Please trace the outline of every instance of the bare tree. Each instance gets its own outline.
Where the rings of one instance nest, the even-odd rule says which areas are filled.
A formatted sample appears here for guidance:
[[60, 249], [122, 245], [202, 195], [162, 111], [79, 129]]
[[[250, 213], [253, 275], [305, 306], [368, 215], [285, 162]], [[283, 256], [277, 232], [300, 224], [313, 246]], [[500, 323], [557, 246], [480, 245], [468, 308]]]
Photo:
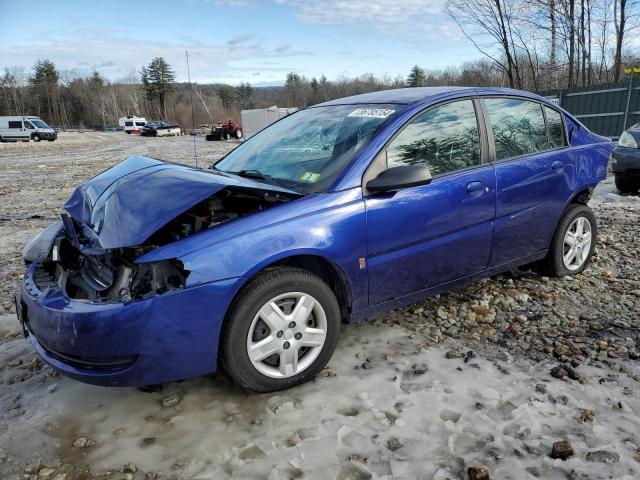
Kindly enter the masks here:
[[[490, 59], [506, 73], [511, 87], [520, 87], [521, 83], [517, 58], [513, 44], [513, 33], [512, 0], [449, 0], [447, 7], [450, 16], [459, 26], [466, 37], [471, 41], [478, 51]], [[498, 46], [501, 54], [498, 55], [491, 53]], [[488, 39], [488, 43], [482, 43], [482, 39]]]

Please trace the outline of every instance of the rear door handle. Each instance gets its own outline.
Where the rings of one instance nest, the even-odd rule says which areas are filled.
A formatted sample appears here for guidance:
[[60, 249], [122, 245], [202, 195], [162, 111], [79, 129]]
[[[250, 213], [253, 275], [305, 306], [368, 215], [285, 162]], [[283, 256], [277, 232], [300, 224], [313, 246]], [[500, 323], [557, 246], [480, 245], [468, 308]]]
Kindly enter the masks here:
[[564, 163], [562, 161], [558, 160], [557, 160], [553, 162], [552, 162], [551, 166], [553, 170], [558, 170], [564, 167]]
[[482, 182], [478, 181], [473, 181], [468, 184], [466, 188], [467, 193], [472, 196], [477, 196], [482, 194], [485, 189], [484, 190], [484, 185]]

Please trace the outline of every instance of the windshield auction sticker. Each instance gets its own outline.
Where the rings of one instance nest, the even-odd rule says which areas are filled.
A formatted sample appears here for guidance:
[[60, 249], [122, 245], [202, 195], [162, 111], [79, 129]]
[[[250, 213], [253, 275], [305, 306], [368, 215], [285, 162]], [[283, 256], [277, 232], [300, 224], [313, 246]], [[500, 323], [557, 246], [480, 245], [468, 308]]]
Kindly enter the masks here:
[[320, 178], [321, 174], [319, 173], [309, 172], [305, 172], [300, 178], [301, 181], [303, 181], [311, 183], [316, 183], [319, 178]]
[[377, 118], [386, 118], [390, 115], [396, 111], [392, 109], [365, 108], [357, 108], [347, 116], [352, 117]]

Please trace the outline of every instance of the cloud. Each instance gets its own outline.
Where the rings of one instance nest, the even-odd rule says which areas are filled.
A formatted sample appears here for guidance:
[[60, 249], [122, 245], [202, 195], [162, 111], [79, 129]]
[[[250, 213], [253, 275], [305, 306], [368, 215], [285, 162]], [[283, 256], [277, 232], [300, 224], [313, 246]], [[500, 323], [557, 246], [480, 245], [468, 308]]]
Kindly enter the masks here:
[[244, 35], [236, 35], [226, 42], [227, 45], [232, 46], [237, 46], [245, 43], [253, 37], [252, 35], [242, 34]]
[[304, 0], [275, 0], [276, 3], [292, 6], [298, 9], [298, 16], [307, 21], [328, 24], [356, 24], [360, 22], [370, 22], [363, 26], [376, 29], [384, 25], [401, 26], [405, 27], [419, 23], [426, 17], [444, 13], [444, 0], [405, 0], [401, 1], [395, 0], [325, 0], [321, 2]]
[[286, 44], [280, 44], [275, 50], [275, 52], [279, 53], [283, 53], [289, 51], [290, 49], [290, 45]]
[[[82, 49], [77, 48], [77, 39], [60, 40], [47, 46], [45, 57], [51, 59], [59, 70], [66, 73], [62, 78], [69, 79], [73, 76], [88, 76], [95, 68], [105, 77], [111, 80], [118, 80], [131, 77], [139, 78], [138, 70], [141, 66], [150, 62], [154, 57], [162, 56], [174, 69], [178, 81], [187, 81], [185, 50], [189, 51], [191, 77], [194, 82], [224, 82], [237, 83], [244, 81], [256, 71], [256, 65], [263, 61], [273, 61], [273, 65], [260, 67], [261, 79], [279, 81], [294, 67], [289, 59], [309, 54], [309, 52], [276, 52], [246, 41], [253, 37], [246, 35], [238, 35], [227, 42], [218, 44], [152, 40], [141, 42], [124, 36], [106, 35], [95, 39], [84, 41]], [[29, 69], [37, 59], [43, 57], [43, 45], [23, 43], [21, 42], [9, 45], [0, 45], [0, 68], [16, 65]]]

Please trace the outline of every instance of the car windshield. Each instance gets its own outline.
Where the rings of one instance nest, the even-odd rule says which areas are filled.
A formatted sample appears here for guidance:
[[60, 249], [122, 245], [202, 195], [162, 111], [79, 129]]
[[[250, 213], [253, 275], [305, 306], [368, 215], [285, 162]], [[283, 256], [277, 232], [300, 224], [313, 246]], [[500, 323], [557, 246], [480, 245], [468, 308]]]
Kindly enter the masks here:
[[300, 111], [282, 119], [252, 137], [214, 165], [214, 169], [230, 173], [243, 174], [259, 180], [263, 179], [303, 193], [321, 192], [327, 189], [350, 161], [369, 140], [378, 128], [399, 109], [398, 105], [368, 105], [342, 105], [310, 108]]
[[31, 119], [30, 122], [34, 125], [39, 128], [49, 128], [49, 126], [43, 121], [38, 119], [38, 120]]

